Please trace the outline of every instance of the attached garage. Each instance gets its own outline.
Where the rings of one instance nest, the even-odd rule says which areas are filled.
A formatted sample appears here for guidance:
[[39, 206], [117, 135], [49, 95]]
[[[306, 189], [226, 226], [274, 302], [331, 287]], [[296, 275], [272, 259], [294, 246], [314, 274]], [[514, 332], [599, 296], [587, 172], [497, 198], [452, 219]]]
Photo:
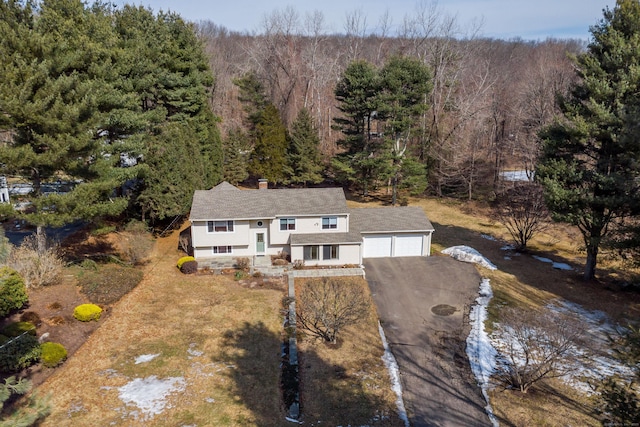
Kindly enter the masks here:
[[363, 236], [363, 258], [373, 258], [390, 257], [392, 253], [392, 236], [388, 235], [373, 235], [369, 236]]
[[424, 235], [420, 234], [410, 234], [406, 235], [395, 235], [395, 243], [393, 246], [394, 251], [393, 256], [399, 257], [400, 256], [423, 256], [423, 245]]
[[350, 210], [350, 217], [351, 231], [358, 231], [362, 237], [362, 258], [404, 257], [417, 256], [430, 256], [431, 236], [434, 230], [421, 208], [417, 207], [388, 207], [386, 208], [358, 208]]

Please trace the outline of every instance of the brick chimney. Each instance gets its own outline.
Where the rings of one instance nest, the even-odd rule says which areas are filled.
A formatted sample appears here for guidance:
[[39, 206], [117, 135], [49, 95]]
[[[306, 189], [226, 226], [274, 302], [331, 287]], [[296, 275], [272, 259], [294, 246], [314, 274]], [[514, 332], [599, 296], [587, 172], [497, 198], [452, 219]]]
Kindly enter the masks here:
[[269, 189], [268, 188], [268, 180], [266, 179], [259, 179], [258, 182], [258, 189], [263, 190]]

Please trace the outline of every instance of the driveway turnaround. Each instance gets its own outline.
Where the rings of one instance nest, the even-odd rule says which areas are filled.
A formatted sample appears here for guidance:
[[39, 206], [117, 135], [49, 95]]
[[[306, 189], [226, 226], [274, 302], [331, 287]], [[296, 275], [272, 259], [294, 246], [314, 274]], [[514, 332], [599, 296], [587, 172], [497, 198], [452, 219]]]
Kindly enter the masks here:
[[365, 260], [365, 274], [376, 304], [381, 322], [391, 349], [399, 365], [405, 405], [412, 426], [486, 426], [491, 424], [484, 409], [485, 403], [480, 390], [473, 376], [465, 350], [466, 340], [470, 330], [469, 321], [469, 310], [478, 294], [481, 278], [473, 265], [457, 261], [448, 257], [433, 256], [425, 257], [379, 258]]

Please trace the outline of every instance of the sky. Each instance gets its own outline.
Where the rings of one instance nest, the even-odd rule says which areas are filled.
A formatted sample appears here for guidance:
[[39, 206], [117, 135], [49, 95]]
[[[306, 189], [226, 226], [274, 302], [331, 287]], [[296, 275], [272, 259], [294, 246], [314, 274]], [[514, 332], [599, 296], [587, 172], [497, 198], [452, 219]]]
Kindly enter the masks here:
[[388, 12], [394, 28], [399, 28], [406, 16], [414, 16], [418, 5], [429, 7], [436, 5], [440, 17], [454, 17], [461, 30], [459, 37], [467, 36], [470, 29], [480, 27], [478, 35], [491, 38], [505, 39], [544, 40], [548, 38], [573, 38], [589, 40], [589, 27], [602, 20], [604, 7], [613, 8], [616, 0], [441, 0], [434, 2], [427, 0], [224, 0], [116, 0], [116, 4], [120, 6], [126, 3], [149, 7], [154, 11], [170, 11], [179, 13], [184, 19], [197, 22], [209, 20], [230, 30], [242, 32], [262, 32], [264, 19], [275, 11], [282, 11], [289, 6], [296, 10], [301, 18], [316, 11], [323, 12], [327, 33], [344, 33], [346, 15], [358, 12], [365, 17], [369, 32], [374, 32], [381, 18]]

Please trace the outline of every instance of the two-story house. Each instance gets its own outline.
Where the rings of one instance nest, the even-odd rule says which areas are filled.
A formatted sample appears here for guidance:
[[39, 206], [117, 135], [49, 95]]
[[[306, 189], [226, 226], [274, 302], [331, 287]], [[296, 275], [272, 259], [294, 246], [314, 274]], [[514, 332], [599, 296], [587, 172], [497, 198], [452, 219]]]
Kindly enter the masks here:
[[205, 261], [209, 259], [247, 257], [254, 260], [283, 252], [289, 253], [292, 261], [304, 260], [306, 265], [332, 265], [361, 264], [363, 259], [369, 257], [414, 256], [426, 256], [430, 255], [431, 235], [434, 230], [421, 208], [414, 207], [362, 208], [348, 209], [342, 188], [269, 189], [263, 180], [258, 190], [241, 190], [225, 181], [210, 190], [198, 190], [194, 194], [190, 216], [193, 252], [197, 261]]

